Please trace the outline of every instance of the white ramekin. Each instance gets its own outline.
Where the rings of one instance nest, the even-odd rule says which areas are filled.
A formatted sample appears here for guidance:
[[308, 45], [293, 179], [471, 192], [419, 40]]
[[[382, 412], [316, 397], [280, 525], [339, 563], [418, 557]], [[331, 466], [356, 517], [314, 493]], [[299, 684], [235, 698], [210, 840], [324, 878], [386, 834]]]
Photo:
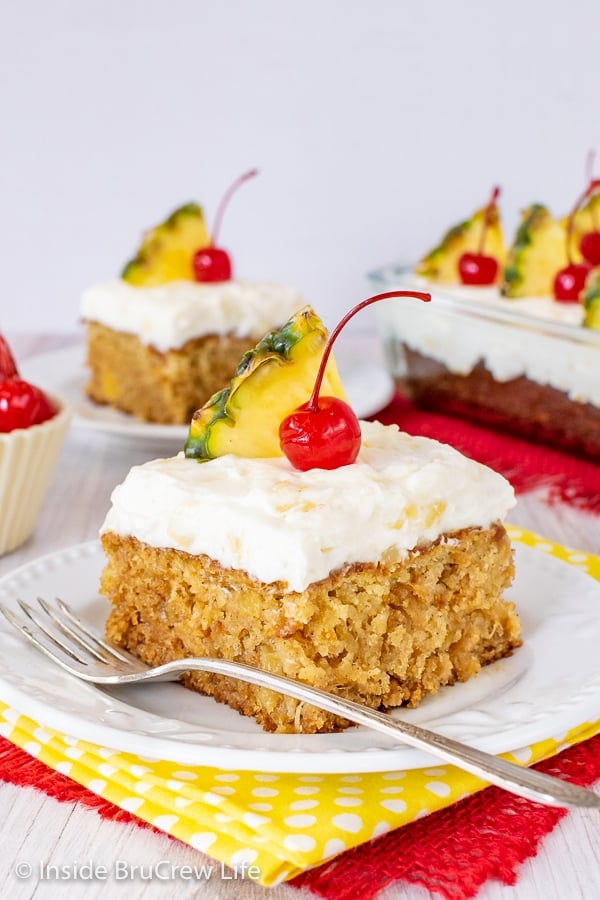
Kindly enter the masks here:
[[25, 541], [33, 532], [39, 511], [45, 497], [57, 460], [68, 430], [71, 414], [69, 407], [57, 397], [48, 395], [58, 410], [56, 415], [41, 424], [0, 434], [0, 555], [13, 550]]

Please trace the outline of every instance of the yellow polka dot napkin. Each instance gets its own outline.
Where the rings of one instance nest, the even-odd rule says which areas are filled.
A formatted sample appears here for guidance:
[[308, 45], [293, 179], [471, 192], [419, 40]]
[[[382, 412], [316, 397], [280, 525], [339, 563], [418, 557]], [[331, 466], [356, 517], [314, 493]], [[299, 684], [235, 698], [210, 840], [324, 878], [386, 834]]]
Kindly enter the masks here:
[[[288, 879], [352, 847], [437, 810], [485, 787], [484, 782], [447, 764], [414, 770], [356, 774], [288, 774], [223, 770], [210, 767], [185, 767], [173, 762], [151, 760], [83, 741], [43, 727], [0, 701], [0, 734], [57, 772], [63, 773], [95, 794], [233, 868], [246, 873], [264, 885], [272, 885]], [[566, 733], [504, 755], [519, 764], [533, 764], [600, 732], [600, 721], [586, 722]], [[600, 580], [600, 558], [571, 551], [521, 530], [510, 529], [512, 539], [537, 548], [578, 567]]]

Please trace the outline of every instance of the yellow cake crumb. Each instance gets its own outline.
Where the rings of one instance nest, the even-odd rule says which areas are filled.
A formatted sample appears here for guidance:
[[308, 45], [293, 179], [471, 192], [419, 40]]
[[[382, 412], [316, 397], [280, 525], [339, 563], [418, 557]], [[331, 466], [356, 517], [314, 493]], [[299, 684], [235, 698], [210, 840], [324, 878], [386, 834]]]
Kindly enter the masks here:
[[[152, 665], [187, 656], [212, 656], [245, 663], [288, 676], [374, 708], [389, 709], [405, 704], [413, 707], [443, 686], [472, 677], [486, 664], [510, 654], [521, 642], [519, 620], [512, 603], [501, 598], [514, 576], [512, 549], [504, 527], [499, 523], [487, 529], [473, 528], [442, 536], [435, 543], [415, 549], [403, 559], [348, 565], [300, 592], [288, 592], [286, 583], [265, 584], [238, 570], [223, 568], [215, 560], [177, 550], [154, 548], [135, 539], [107, 532], [101, 537], [107, 560], [100, 587], [112, 606], [106, 627], [108, 637]], [[344, 720], [293, 699], [222, 676], [190, 672], [182, 678], [186, 686], [214, 697], [256, 720], [268, 731], [313, 733], [338, 730], [349, 724]]]

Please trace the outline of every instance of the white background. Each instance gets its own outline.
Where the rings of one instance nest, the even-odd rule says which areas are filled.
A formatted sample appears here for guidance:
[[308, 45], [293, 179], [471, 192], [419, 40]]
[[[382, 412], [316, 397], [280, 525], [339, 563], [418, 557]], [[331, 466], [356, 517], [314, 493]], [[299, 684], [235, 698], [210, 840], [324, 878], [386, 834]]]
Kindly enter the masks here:
[[136, 246], [141, 231], [190, 198], [202, 203], [210, 223], [226, 185], [249, 167], [259, 166], [262, 175], [243, 187], [230, 208], [221, 236], [241, 276], [284, 280], [299, 287], [330, 323], [366, 293], [365, 271], [389, 261], [414, 259], [437, 240], [446, 227], [484, 203], [494, 182], [502, 185], [505, 218], [512, 229], [519, 209], [537, 199], [565, 213], [583, 185], [586, 152], [600, 145], [599, 0], [482, 2], [475, 0], [364, 0], [220, 0], [4, 0], [0, 21], [1, 236], [0, 330], [76, 330], [79, 296], [85, 285], [115, 276]]

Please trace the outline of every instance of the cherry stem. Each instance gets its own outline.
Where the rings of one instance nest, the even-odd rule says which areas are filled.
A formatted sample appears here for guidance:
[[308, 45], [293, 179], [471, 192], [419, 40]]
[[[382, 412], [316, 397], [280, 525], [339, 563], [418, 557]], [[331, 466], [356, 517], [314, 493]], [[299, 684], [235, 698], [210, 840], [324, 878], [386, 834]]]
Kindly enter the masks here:
[[339, 334], [349, 320], [366, 307], [376, 302], [390, 298], [401, 297], [411, 297], [428, 303], [431, 299], [431, 293], [406, 290], [399, 290], [380, 293], [370, 297], [361, 302], [346, 314], [331, 332], [320, 363], [311, 397], [307, 405], [307, 409], [312, 412], [318, 412], [318, 400], [323, 378], [333, 345]]
[[224, 213], [233, 195], [243, 183], [259, 174], [259, 169], [252, 169], [240, 176], [232, 183], [223, 196], [220, 203], [215, 217], [215, 221], [212, 238], [212, 246], [216, 246], [223, 218]]
[[595, 149], [591, 148], [588, 152], [586, 162], [586, 180], [590, 183], [593, 179], [593, 174], [595, 159]]
[[478, 251], [479, 255], [483, 255], [485, 240], [493, 208], [495, 207], [500, 193], [500, 188], [496, 186], [493, 190], [489, 201], [486, 207], [483, 220]]

